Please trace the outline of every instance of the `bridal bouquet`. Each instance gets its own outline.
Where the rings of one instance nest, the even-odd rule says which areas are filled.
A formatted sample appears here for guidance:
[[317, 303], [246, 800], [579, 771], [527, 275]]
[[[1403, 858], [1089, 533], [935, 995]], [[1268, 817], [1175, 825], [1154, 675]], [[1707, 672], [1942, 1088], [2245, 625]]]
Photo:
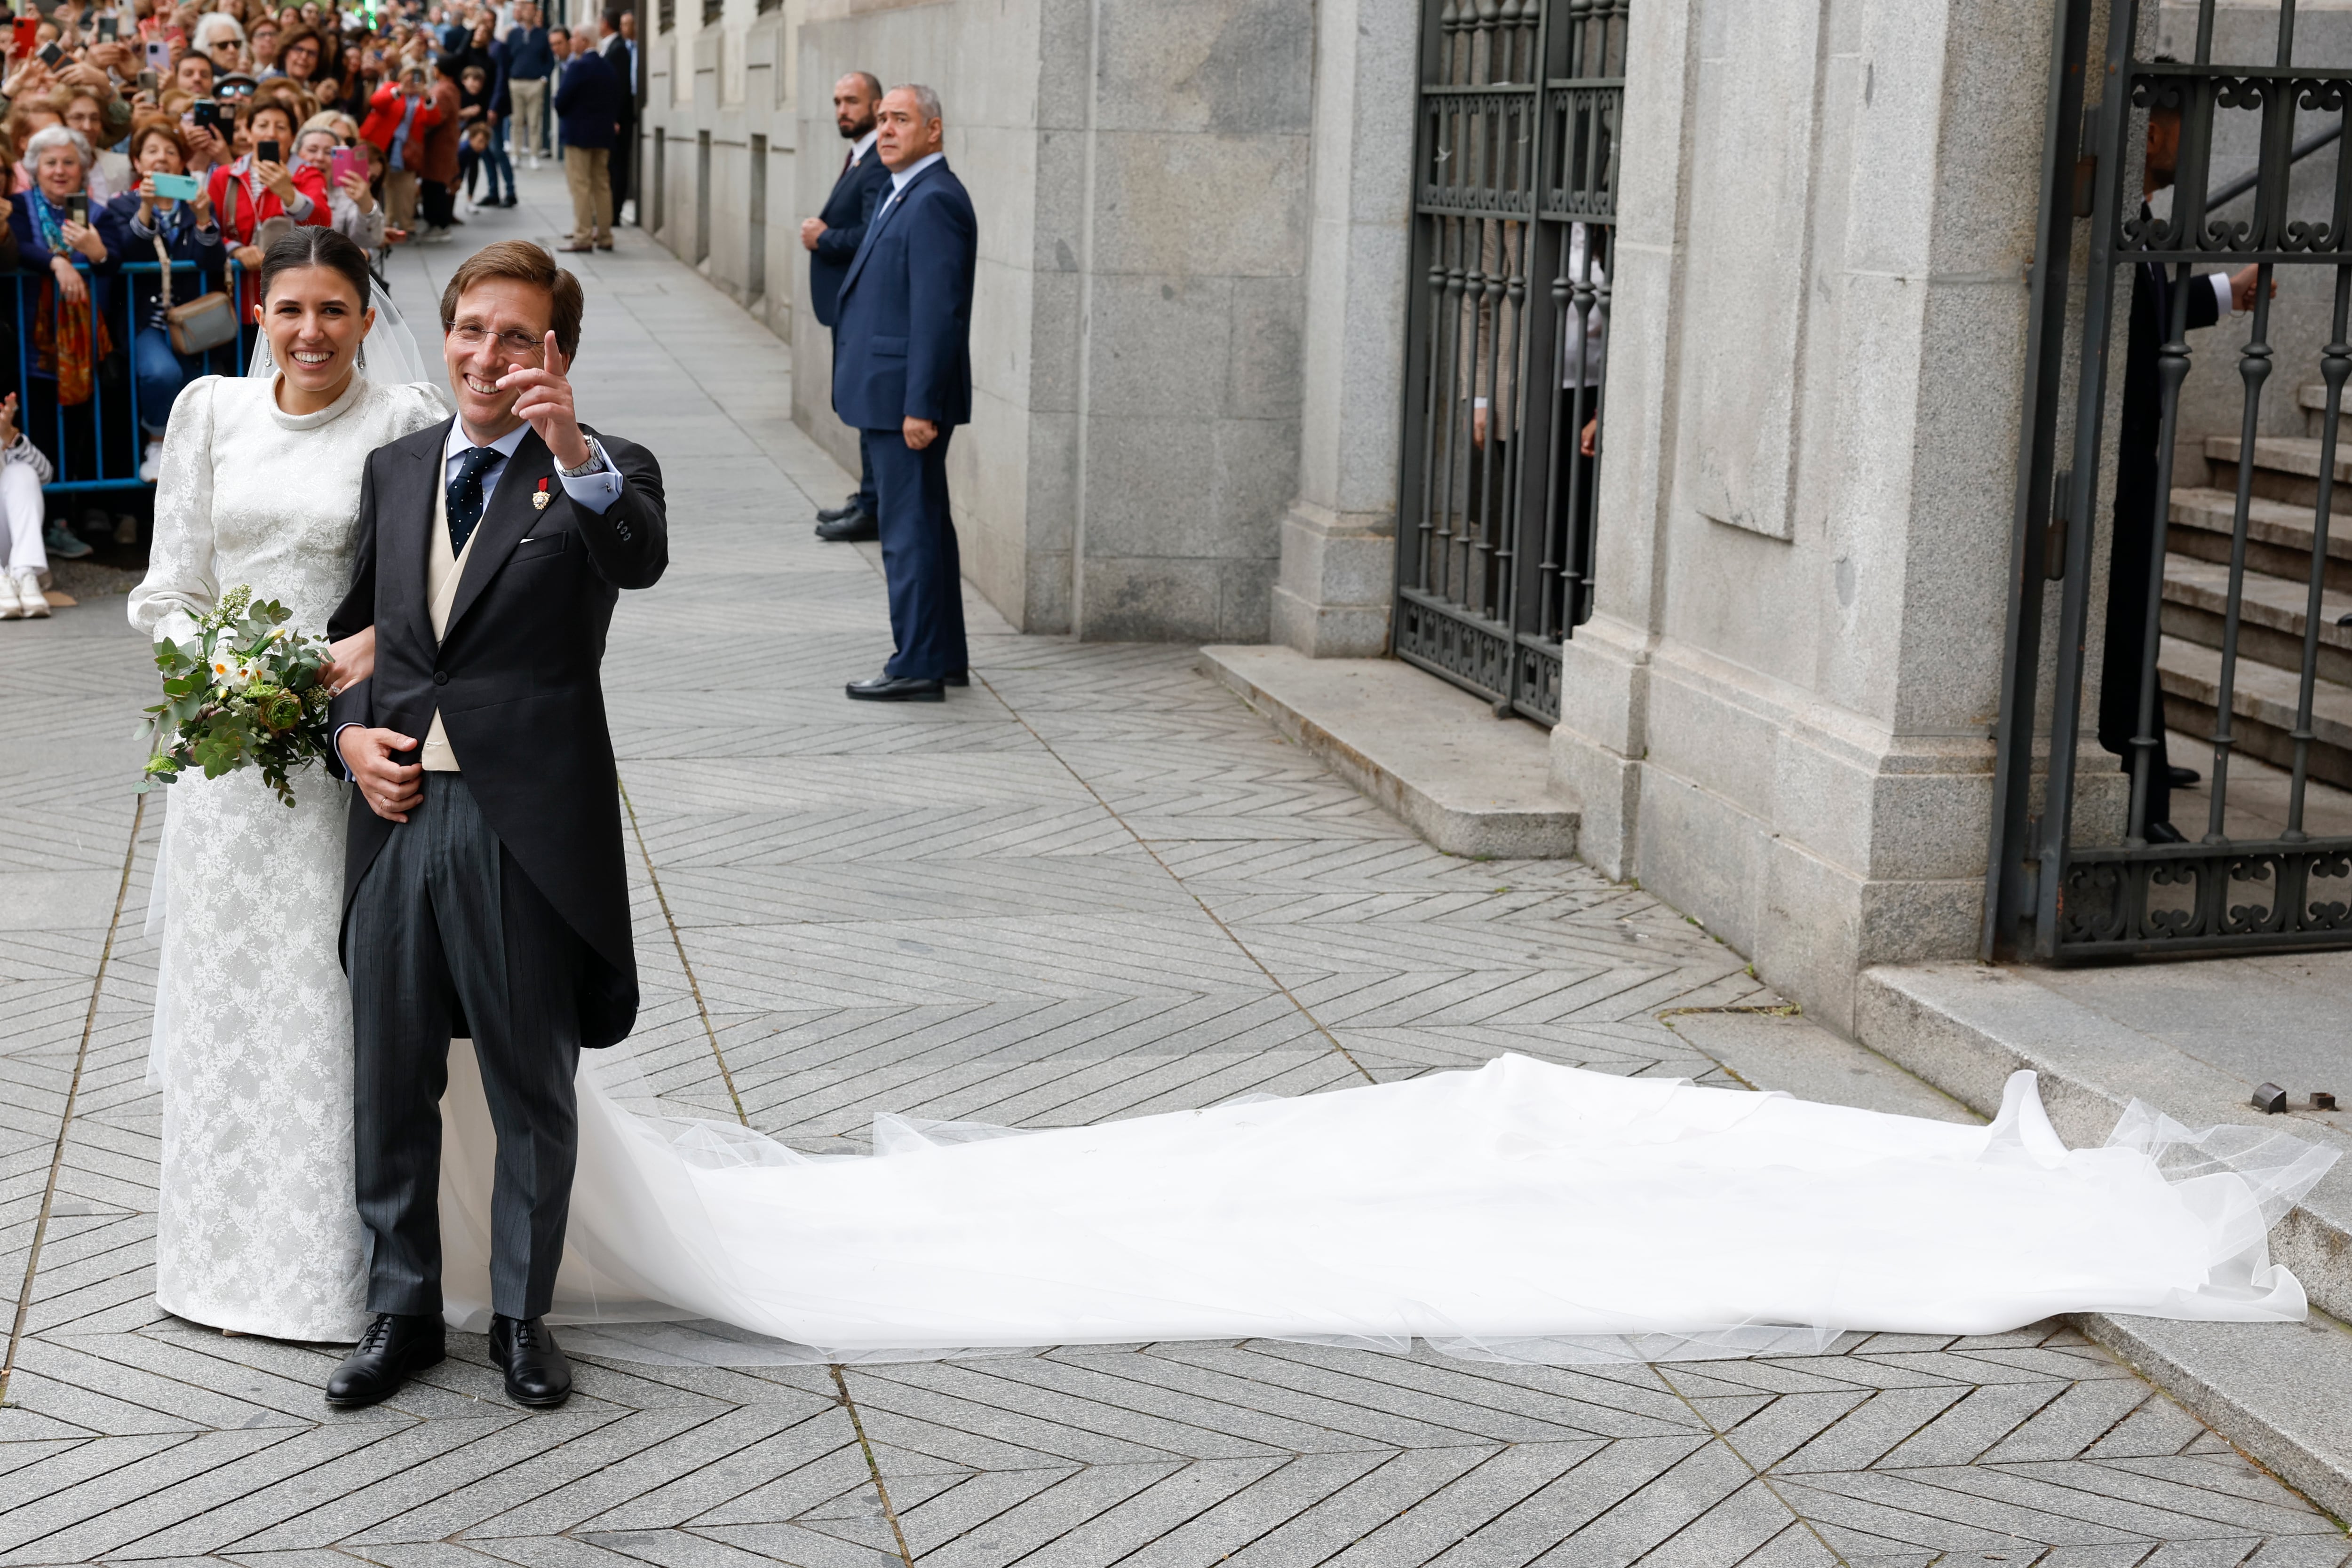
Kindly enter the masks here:
[[251, 588], [238, 586], [198, 622], [196, 641], [191, 645], [167, 641], [159, 646], [154, 659], [163, 676], [164, 701], [148, 709], [152, 748], [137, 789], [170, 783], [184, 769], [200, 767], [206, 778], [218, 778], [247, 765], [259, 768], [264, 780], [289, 808], [295, 804], [289, 774], [328, 755], [329, 692], [318, 674], [330, 657], [326, 643], [288, 627], [292, 613], [275, 601], [254, 604]]

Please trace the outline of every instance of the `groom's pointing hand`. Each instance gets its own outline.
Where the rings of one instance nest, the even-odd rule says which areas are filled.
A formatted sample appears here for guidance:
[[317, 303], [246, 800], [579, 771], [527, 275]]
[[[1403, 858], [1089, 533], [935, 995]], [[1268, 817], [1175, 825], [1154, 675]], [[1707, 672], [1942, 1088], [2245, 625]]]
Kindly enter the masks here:
[[392, 754], [415, 747], [415, 740], [391, 729], [352, 726], [345, 727], [337, 737], [338, 749], [369, 806], [378, 816], [395, 822], [406, 822], [406, 813], [421, 803], [421, 765], [394, 763]]
[[568, 379], [569, 360], [560, 348], [552, 329], [545, 335], [541, 366], [519, 365], [506, 372], [498, 382], [500, 389], [521, 388], [513, 412], [532, 426], [563, 468], [577, 468], [588, 463], [593, 451], [577, 422], [572, 388]]

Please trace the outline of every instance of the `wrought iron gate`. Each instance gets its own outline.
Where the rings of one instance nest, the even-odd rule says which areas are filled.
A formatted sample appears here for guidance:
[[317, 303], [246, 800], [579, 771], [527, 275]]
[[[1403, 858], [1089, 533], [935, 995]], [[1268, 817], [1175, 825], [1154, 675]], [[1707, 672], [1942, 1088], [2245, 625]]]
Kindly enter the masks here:
[[1497, 711], [1557, 721], [1561, 642], [1590, 612], [1602, 363], [1614, 257], [1615, 188], [1628, 0], [1424, 0], [1415, 200], [1394, 641], [1395, 653], [1495, 701]]
[[[2295, 168], [2309, 152], [2337, 150], [2352, 105], [2352, 71], [2295, 64], [2294, 0], [2269, 13], [2198, 4], [2189, 60], [2134, 57], [2138, 0], [2059, 0], [2031, 310], [1984, 950], [2052, 958], [2352, 946], [2352, 734], [2351, 540], [2331, 539], [2332, 491], [2352, 470], [2336, 453], [2345, 384], [2352, 365], [2352, 156]], [[2226, 315], [2215, 265], [2251, 331], [2234, 363], [2200, 366], [2189, 334]], [[2188, 423], [2183, 390], [2235, 370], [2235, 415]], [[2205, 799], [2181, 800], [2167, 762], [2202, 768]], [[2093, 16], [2105, 8], [2113, 19], [2094, 54]], [[2168, 755], [2168, 727], [2200, 742]], [[2276, 33], [2249, 47], [2241, 31], [2258, 23]], [[2080, 296], [2070, 289], [2070, 266], [2086, 251]], [[2095, 604], [2095, 568], [2105, 562], [2109, 592]], [[2103, 678], [2086, 698], [2086, 667], [2096, 658]], [[2216, 50], [2266, 60], [2224, 64]]]

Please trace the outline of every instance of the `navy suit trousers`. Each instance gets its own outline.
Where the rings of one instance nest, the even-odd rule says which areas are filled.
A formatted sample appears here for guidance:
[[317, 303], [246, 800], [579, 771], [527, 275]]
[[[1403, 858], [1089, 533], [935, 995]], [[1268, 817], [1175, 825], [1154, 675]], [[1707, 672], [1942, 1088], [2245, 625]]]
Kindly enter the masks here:
[[945, 459], [953, 428], [942, 426], [930, 445], [919, 453], [907, 447], [902, 429], [861, 431], [861, 447], [871, 463], [877, 501], [877, 517], [896, 653], [885, 668], [890, 676], [933, 680], [969, 669], [969, 658], [961, 602], [960, 555], [950, 510]]

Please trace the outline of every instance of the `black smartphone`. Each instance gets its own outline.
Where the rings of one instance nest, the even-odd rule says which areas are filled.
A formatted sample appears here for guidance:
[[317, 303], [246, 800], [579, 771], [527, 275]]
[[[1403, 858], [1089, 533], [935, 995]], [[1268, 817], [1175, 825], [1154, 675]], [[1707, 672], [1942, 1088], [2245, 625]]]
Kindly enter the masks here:
[[257, 145], [256, 152], [257, 161], [264, 162], [281, 162], [281, 150], [280, 143], [275, 140], [262, 140]]
[[198, 99], [193, 103], [191, 110], [194, 125], [200, 130], [216, 128], [221, 122], [220, 106], [216, 100], [210, 99]]
[[63, 51], [56, 40], [51, 40], [39, 50], [38, 57], [45, 65], [54, 68], [63, 57]]
[[116, 41], [118, 35], [118, 18], [112, 15], [107, 15], [100, 17], [97, 24], [99, 40], [102, 43], [109, 43]]
[[89, 220], [89, 201], [86, 193], [75, 193], [68, 198], [67, 206], [69, 218], [74, 222], [87, 226]]

